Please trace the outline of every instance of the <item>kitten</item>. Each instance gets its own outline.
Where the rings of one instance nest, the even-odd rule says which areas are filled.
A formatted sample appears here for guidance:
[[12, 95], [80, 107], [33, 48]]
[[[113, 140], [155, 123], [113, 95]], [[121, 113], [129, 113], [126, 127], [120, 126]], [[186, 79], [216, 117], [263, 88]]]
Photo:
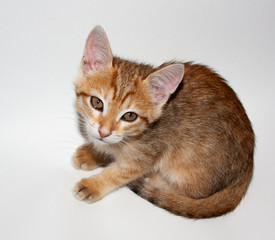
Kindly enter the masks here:
[[75, 185], [74, 192], [77, 199], [92, 203], [98, 201], [111, 192], [127, 184], [134, 192], [158, 206], [178, 215], [193, 218], [207, 218], [219, 216], [235, 209], [245, 194], [252, 177], [253, 169], [254, 135], [250, 122], [242, 105], [233, 91], [221, 77], [206, 67], [188, 62], [184, 63], [168, 62], [157, 68], [147, 65], [140, 64], [113, 57], [107, 37], [103, 29], [98, 26], [92, 30], [87, 39], [79, 75], [74, 83], [77, 99], [75, 103], [81, 119], [81, 131], [86, 137], [87, 143], [79, 147], [73, 157], [73, 164], [76, 169], [91, 170], [108, 165], [102, 172], [89, 178], [83, 179]]

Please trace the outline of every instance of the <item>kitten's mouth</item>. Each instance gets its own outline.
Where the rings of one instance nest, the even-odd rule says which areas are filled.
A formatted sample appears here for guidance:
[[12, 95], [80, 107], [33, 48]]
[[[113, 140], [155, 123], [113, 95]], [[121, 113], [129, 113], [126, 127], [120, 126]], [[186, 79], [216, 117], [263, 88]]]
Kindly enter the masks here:
[[96, 140], [106, 143], [108, 142], [105, 141], [101, 138], [96, 138]]
[[95, 136], [95, 140], [99, 143], [106, 145], [110, 145], [118, 143], [120, 141], [114, 141], [107, 139], [96, 137]]
[[101, 143], [106, 144], [110, 144], [110, 143], [102, 138], [96, 138], [98, 137], [94, 138]]

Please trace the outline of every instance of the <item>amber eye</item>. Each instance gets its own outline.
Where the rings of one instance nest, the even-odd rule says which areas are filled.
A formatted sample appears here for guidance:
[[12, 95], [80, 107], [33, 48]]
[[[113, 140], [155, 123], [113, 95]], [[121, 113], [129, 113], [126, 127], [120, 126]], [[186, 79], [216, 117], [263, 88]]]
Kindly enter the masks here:
[[103, 111], [103, 103], [99, 98], [92, 96], [91, 99], [91, 104], [93, 108], [99, 111]]
[[128, 122], [132, 122], [136, 120], [138, 116], [136, 113], [132, 112], [128, 112], [124, 114], [121, 119]]

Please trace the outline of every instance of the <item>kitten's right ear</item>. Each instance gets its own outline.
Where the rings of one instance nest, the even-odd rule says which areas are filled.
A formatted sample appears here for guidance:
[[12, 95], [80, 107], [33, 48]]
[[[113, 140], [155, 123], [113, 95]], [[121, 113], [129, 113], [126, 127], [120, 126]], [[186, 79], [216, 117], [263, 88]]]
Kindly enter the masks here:
[[171, 94], [174, 93], [178, 86], [182, 80], [184, 75], [184, 65], [180, 63], [176, 64], [172, 64], [162, 68], [161, 69], [154, 72], [147, 77], [146, 81], [149, 87], [149, 91], [152, 97], [154, 105], [161, 108], [167, 101]]
[[90, 33], [86, 41], [83, 58], [82, 61], [82, 68], [84, 75], [89, 75], [89, 73], [100, 71], [108, 67], [111, 67], [113, 59], [109, 42], [106, 34], [102, 27], [98, 26], [96, 26]]

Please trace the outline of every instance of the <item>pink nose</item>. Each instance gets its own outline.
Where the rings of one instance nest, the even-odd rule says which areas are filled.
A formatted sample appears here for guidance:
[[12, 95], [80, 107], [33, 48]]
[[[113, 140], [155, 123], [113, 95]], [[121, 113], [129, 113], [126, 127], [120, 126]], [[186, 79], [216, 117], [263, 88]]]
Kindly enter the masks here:
[[99, 129], [98, 132], [99, 130], [99, 134], [101, 138], [105, 138], [111, 135], [111, 132], [107, 130], [103, 129]]

